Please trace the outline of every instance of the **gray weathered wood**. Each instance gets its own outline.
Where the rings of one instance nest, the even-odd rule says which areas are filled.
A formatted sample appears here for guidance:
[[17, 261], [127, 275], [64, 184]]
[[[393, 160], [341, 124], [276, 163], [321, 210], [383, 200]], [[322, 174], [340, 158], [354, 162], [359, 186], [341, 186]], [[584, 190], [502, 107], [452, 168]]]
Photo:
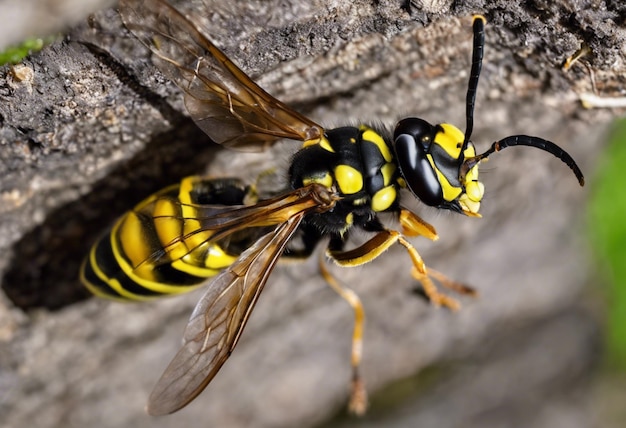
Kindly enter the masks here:
[[[351, 315], [347, 306], [318, 277], [316, 260], [277, 267], [234, 354], [205, 392], [187, 408], [171, 417], [152, 419], [142, 412], [149, 391], [179, 344], [183, 327], [198, 293], [146, 304], [120, 304], [87, 299], [75, 276], [82, 257], [105, 226], [147, 194], [188, 174], [204, 172], [253, 176], [273, 163], [288, 164], [290, 143], [264, 154], [240, 154], [214, 148], [186, 117], [178, 90], [152, 67], [147, 53], [123, 28], [114, 10], [99, 12], [50, 47], [24, 61], [21, 67], [0, 69], [0, 263], [4, 294], [0, 299], [0, 413], [6, 426], [54, 427], [59, 426], [313, 426], [342, 411], [347, 396]], [[595, 323], [581, 307], [582, 291], [590, 278], [582, 228], [586, 189], [580, 189], [570, 171], [551, 156], [533, 150], [511, 149], [495, 156], [483, 169], [487, 189], [482, 220], [419, 208], [419, 212], [436, 226], [442, 239], [435, 243], [415, 241], [427, 264], [478, 288], [479, 299], [463, 299], [464, 309], [454, 314], [433, 307], [413, 293], [406, 253], [396, 247], [367, 267], [333, 271], [362, 296], [367, 312], [363, 373], [371, 391], [393, 396], [384, 386], [441, 363], [437, 376], [425, 378], [421, 398], [398, 407], [384, 426], [590, 426], [585, 389], [597, 348]], [[472, 0], [451, 9], [451, 2], [425, 2], [409, 16], [393, 1], [221, 1], [199, 12], [216, 43], [270, 92], [328, 127], [364, 119], [390, 123], [407, 114], [464, 125], [464, 100], [471, 45], [470, 13], [481, 12], [488, 18], [485, 64], [478, 95], [474, 140], [481, 149], [500, 137], [517, 133], [535, 134], [556, 142], [574, 155], [593, 185], [594, 160], [602, 147], [603, 127], [618, 111], [582, 109], [577, 95], [591, 90], [588, 63], [602, 96], [616, 96], [626, 74], [623, 6], [601, 2], [597, 9], [585, 9], [582, 2], [509, 3], [475, 11]], [[594, 53], [565, 73], [560, 64], [585, 41]]]

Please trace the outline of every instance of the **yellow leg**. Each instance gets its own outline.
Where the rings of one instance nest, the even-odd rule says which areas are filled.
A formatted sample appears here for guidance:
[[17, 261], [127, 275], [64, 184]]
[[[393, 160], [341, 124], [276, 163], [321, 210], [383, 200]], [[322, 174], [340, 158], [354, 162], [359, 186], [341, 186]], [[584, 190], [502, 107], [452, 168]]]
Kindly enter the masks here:
[[401, 209], [399, 219], [402, 229], [402, 233], [406, 236], [412, 237], [419, 236], [423, 236], [430, 240], [435, 241], [439, 239], [436, 231], [434, 227], [421, 218], [416, 214], [406, 209]]
[[364, 414], [367, 408], [367, 393], [364, 382], [361, 378], [359, 368], [362, 357], [363, 341], [363, 334], [365, 318], [364, 310], [360, 299], [354, 291], [341, 285], [330, 273], [326, 267], [323, 255], [320, 259], [320, 271], [323, 277], [330, 287], [342, 297], [351, 307], [354, 313], [354, 326], [352, 338], [351, 364], [353, 373], [352, 376], [350, 401], [347, 409], [352, 413], [360, 416]]
[[[461, 294], [476, 295], [475, 290], [461, 283], [452, 280], [436, 270], [427, 270], [423, 260], [413, 245], [399, 232], [392, 230], [382, 230], [369, 240], [357, 248], [346, 251], [327, 251], [327, 255], [333, 259], [339, 266], [357, 266], [373, 260], [397, 242], [405, 248], [409, 254], [413, 265], [412, 276], [420, 282], [429, 300], [436, 306], [444, 306], [455, 311], [460, 308], [460, 303], [455, 299], [439, 292], [431, 277], [445, 287]], [[364, 323], [365, 319], [364, 310], [360, 299], [354, 291], [341, 285], [330, 273], [326, 267], [323, 258], [320, 258], [320, 272], [328, 284], [350, 305], [354, 312], [354, 327], [352, 339], [352, 347], [351, 362], [353, 373], [349, 412], [359, 415], [364, 414], [367, 408], [367, 394], [364, 383], [360, 376], [359, 369], [362, 356]], [[406, 214], [400, 216], [404, 231], [408, 231], [412, 236], [421, 235], [433, 240], [438, 238], [434, 228], [409, 211], [403, 210]]]
[[[444, 306], [452, 310], [460, 310], [460, 303], [455, 299], [439, 292], [431, 277], [447, 288], [462, 294], [473, 294], [473, 290], [469, 287], [449, 279], [444, 275], [434, 270], [432, 272], [427, 269], [421, 257], [413, 245], [400, 232], [392, 230], [384, 230], [379, 232], [372, 238], [357, 248], [347, 251], [328, 251], [328, 255], [338, 264], [342, 266], [357, 266], [373, 260], [397, 242], [407, 250], [413, 264], [412, 276], [421, 283], [428, 298], [435, 306]], [[418, 230], [412, 226], [411, 230]]]
[[413, 263], [412, 276], [420, 282], [427, 296], [432, 303], [437, 306], [444, 306], [454, 311], [460, 309], [460, 303], [455, 299], [439, 292], [436, 286], [429, 276], [423, 260], [413, 245], [400, 235], [398, 241], [407, 251]]
[[442, 273], [429, 267], [428, 275], [433, 278], [443, 286], [447, 288], [460, 294], [470, 295], [469, 296], [475, 297], [479, 294], [475, 289], [467, 285], [449, 278]]

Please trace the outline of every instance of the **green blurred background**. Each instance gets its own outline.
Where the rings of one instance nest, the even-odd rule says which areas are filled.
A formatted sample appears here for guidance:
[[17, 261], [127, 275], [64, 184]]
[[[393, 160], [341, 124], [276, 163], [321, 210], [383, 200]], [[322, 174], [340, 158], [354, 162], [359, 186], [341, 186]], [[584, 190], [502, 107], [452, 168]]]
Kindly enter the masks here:
[[597, 281], [594, 281], [591, 291], [594, 295], [600, 294], [605, 314], [606, 329], [605, 358], [597, 384], [596, 406], [602, 426], [622, 426], [626, 418], [626, 410], [623, 405], [626, 400], [626, 170], [626, 119], [622, 118], [613, 123], [607, 139], [607, 144], [595, 169], [595, 176], [590, 178], [591, 192], [588, 206], [587, 231], [597, 273]]

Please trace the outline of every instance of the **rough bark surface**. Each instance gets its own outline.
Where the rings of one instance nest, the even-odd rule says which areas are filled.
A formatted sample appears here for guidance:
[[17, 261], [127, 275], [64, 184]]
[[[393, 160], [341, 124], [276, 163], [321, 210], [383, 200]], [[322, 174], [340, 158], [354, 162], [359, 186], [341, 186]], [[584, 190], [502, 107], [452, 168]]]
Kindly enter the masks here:
[[[350, 376], [349, 351], [352, 318], [348, 307], [317, 276], [317, 259], [276, 268], [237, 349], [207, 390], [192, 405], [173, 416], [155, 419], [144, 414], [144, 404], [152, 386], [179, 345], [183, 326], [201, 292], [151, 303], [126, 305], [89, 299], [76, 278], [79, 265], [91, 244], [114, 219], [147, 195], [190, 174], [237, 175], [252, 179], [271, 164], [286, 165], [297, 144], [287, 143], [262, 154], [234, 153], [214, 147], [185, 115], [180, 92], [151, 66], [149, 53], [124, 29], [114, 9], [98, 12], [54, 44], [16, 66], [0, 68], [0, 314], [0, 414], [6, 427], [305, 426], [326, 425], [332, 416], [343, 411]], [[586, 189], [580, 189], [569, 169], [550, 156], [533, 150], [511, 149], [495, 156], [483, 169], [487, 189], [482, 220], [417, 208], [442, 237], [437, 243], [415, 241], [427, 265], [477, 287], [481, 297], [463, 300], [464, 308], [458, 314], [432, 307], [414, 291], [407, 254], [395, 247], [368, 266], [332, 271], [359, 292], [367, 312], [363, 372], [372, 395], [373, 411], [365, 420], [338, 420], [338, 426], [482, 426], [587, 427], [593, 424], [588, 384], [599, 347], [599, 328], [581, 300], [590, 277], [582, 230]], [[470, 13], [480, 12], [487, 17], [486, 54], [476, 106], [474, 141], [480, 149], [503, 136], [525, 133], [556, 141], [578, 161], [592, 186], [596, 156], [602, 148], [603, 126], [619, 111], [582, 109], [578, 95], [592, 91], [591, 71], [600, 96], [617, 97], [626, 77], [625, 8], [622, 2], [553, 1], [509, 2], [419, 2], [410, 15], [396, 1], [328, 0], [216, 1], [205, 6], [198, 1], [184, 2], [218, 45], [269, 92], [326, 126], [375, 120], [390, 124], [409, 113], [436, 122], [464, 123], [464, 103], [471, 45]], [[566, 72], [560, 66], [584, 43], [593, 51]]]

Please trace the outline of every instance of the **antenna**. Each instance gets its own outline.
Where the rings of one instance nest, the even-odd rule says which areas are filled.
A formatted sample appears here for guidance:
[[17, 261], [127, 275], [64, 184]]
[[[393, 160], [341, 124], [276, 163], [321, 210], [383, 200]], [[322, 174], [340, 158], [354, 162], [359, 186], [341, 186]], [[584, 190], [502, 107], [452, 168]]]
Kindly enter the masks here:
[[460, 160], [463, 161], [464, 152], [468, 145], [473, 129], [473, 119], [475, 102], [478, 83], [481, 70], [484, 51], [484, 41], [485, 37], [484, 28], [486, 21], [485, 17], [481, 15], [475, 15], [473, 19], [473, 43], [472, 62], [466, 98], [466, 127]]

